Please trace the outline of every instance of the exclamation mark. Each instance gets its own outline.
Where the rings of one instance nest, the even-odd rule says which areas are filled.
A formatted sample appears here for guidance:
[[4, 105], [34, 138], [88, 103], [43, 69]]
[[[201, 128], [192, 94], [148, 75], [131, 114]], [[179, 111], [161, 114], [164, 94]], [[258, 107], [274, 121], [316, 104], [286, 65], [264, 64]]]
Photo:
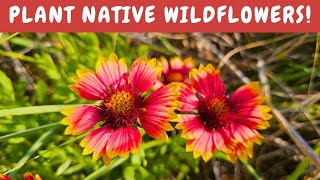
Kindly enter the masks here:
[[309, 5], [307, 6], [306, 7], [306, 13], [307, 23], [310, 23], [311, 9]]

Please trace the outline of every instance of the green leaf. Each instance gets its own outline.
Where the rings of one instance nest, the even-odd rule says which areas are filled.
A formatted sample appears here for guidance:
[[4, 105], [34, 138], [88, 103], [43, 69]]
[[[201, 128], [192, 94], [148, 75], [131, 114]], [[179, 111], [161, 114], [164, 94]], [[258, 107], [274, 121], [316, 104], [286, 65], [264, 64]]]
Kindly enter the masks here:
[[[21, 33], [18, 32], [16, 33], [15, 33], [7, 37], [5, 37], [5, 38], [0, 40], [0, 45], [3, 44], [3, 43], [8, 41], [12, 38], [18, 35], [19, 34]], [[0, 37], [1, 39], [1, 35]], [[1, 34], [2, 36], [2, 33]]]
[[64, 175], [68, 175], [73, 174], [80, 171], [81, 170], [86, 167], [86, 164], [78, 164], [73, 166], [72, 166], [65, 170], [63, 174]]
[[48, 53], [42, 53], [40, 54], [36, 54], [35, 57], [37, 60], [37, 66], [44, 71], [49, 78], [53, 80], [60, 80], [61, 78], [60, 72], [58, 70], [54, 62], [51, 57]]
[[139, 45], [137, 48], [137, 54], [139, 57], [142, 56], [147, 56], [150, 50], [150, 47], [148, 45], [142, 44], [143, 45]]
[[296, 168], [287, 178], [287, 180], [295, 180], [299, 179], [300, 176], [305, 173], [305, 170], [309, 167], [310, 163], [310, 159], [306, 158], [303, 158], [305, 159], [301, 162], [299, 164]]
[[32, 57], [17, 53], [16, 52], [6, 51], [0, 49], [0, 55], [3, 56], [13, 58], [15, 58], [23, 61], [35, 63], [36, 61], [36, 59]]
[[140, 152], [139, 154], [135, 154], [131, 156], [131, 163], [134, 165], [141, 165], [141, 160], [142, 162]]
[[8, 143], [11, 144], [19, 144], [25, 141], [25, 138], [23, 137], [16, 137], [18, 138], [13, 138], [8, 140]]
[[169, 41], [165, 38], [161, 36], [157, 36], [157, 37], [162, 43], [166, 49], [171, 55], [175, 55], [174, 48]]
[[84, 180], [89, 180], [96, 179], [100, 177], [101, 177], [109, 172], [113, 169], [120, 165], [128, 159], [128, 156], [124, 158], [115, 159], [117, 160], [112, 160], [109, 166], [105, 166], [105, 165], [100, 168], [96, 171], [87, 176]]
[[60, 122], [56, 122], [56, 123], [49, 124], [33, 128], [21, 131], [15, 133], [9, 134], [2, 136], [0, 136], [0, 142], [8, 140], [8, 139], [17, 137], [24, 136], [34, 133], [39, 132], [41, 130], [47, 129], [61, 125], [60, 124]]
[[87, 46], [92, 47], [99, 47], [99, 40], [96, 34], [94, 33], [77, 33], [77, 36], [83, 41], [84, 41]]
[[36, 85], [36, 89], [35, 87], [36, 93], [36, 99], [39, 104], [47, 104], [48, 102], [49, 97], [48, 96], [48, 89], [47, 85], [44, 80], [39, 80]]
[[128, 166], [126, 167], [125, 167], [123, 171], [123, 175], [125, 180], [134, 180], [135, 178], [134, 179], [135, 173], [135, 168], [132, 166]]
[[77, 54], [79, 51], [77, 45], [77, 43], [72, 35], [73, 34], [65, 33], [58, 33], [59, 40], [61, 41], [61, 45], [62, 44], [65, 51], [70, 57], [77, 55]]
[[30, 40], [30, 39], [18, 37], [15, 37], [11, 39], [10, 42], [12, 44], [16, 44], [21, 46], [28, 47], [30, 48], [34, 46], [34, 41]]
[[50, 105], [36, 106], [26, 107], [22, 107], [11, 109], [6, 109], [0, 110], [0, 117], [11, 116], [22, 115], [35, 114], [44, 113], [59, 112], [64, 109], [76, 106], [80, 106], [83, 104], [75, 104], [71, 105]]
[[37, 140], [30, 148], [27, 153], [23, 156], [14, 168], [9, 171], [9, 173], [11, 176], [17, 173], [18, 170], [25, 165], [25, 164], [34, 153], [43, 145], [53, 132], [54, 132], [55, 128], [53, 128], [48, 131], [42, 134]]
[[72, 161], [69, 159], [67, 160], [62, 164], [59, 166], [56, 172], [56, 176], [59, 176], [65, 172], [66, 170], [70, 165]]
[[0, 100], [3, 104], [7, 105], [11, 104], [15, 101], [15, 97], [14, 92], [12, 81], [1, 71], [0, 72]]

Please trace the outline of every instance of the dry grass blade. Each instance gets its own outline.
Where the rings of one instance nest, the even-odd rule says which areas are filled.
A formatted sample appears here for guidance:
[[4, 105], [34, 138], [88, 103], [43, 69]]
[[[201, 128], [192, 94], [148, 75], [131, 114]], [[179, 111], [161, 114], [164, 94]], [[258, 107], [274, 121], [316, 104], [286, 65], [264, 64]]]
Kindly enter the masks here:
[[317, 64], [319, 52], [319, 48], [320, 40], [319, 35], [320, 33], [317, 33], [317, 37], [316, 48], [314, 57], [313, 66], [310, 79], [308, 90], [308, 95], [309, 95], [313, 87], [313, 81], [315, 74]]
[[235, 48], [225, 55], [221, 60], [218, 66], [218, 69], [221, 69], [227, 62], [231, 57], [240, 52], [245, 50], [254, 48], [263, 46], [269, 44], [284, 40], [290, 38], [294, 36], [297, 36], [297, 34], [286, 34], [284, 35], [275, 37], [275, 38], [268, 39], [266, 40], [258, 41], [241, 46]]
[[319, 169], [320, 169], [320, 159], [319, 157], [313, 150], [305, 141], [300, 135], [300, 134], [295, 131], [288, 122], [287, 120], [276, 108], [272, 107], [272, 113], [274, 117], [281, 125], [285, 129], [287, 133], [297, 146], [303, 154], [310, 158], [311, 162]]
[[[205, 47], [210, 48], [210, 49], [218, 58], [222, 59], [224, 56], [224, 54], [213, 44], [209, 42], [206, 38], [202, 37], [202, 35], [198, 33], [195, 33], [195, 36], [199, 38], [201, 42], [205, 44]], [[230, 62], [226, 62], [226, 64], [239, 78], [243, 83], [249, 83], [250, 81], [244, 74], [244, 73], [237, 68], [237, 66]]]
[[[289, 124], [287, 119], [282, 115], [280, 111], [272, 106], [272, 102], [268, 100], [268, 103], [272, 110], [272, 113], [274, 117], [284, 129], [289, 136], [304, 155], [308, 157], [315, 166], [319, 169], [320, 169], [320, 159], [319, 157], [313, 150], [309, 145], [293, 127]], [[263, 84], [266, 84], [267, 78], [265, 73], [265, 69], [264, 65], [265, 64], [260, 62], [258, 69], [259, 73], [259, 78], [264, 81]], [[267, 87], [265, 91], [266, 96], [268, 96], [271, 100], [271, 96], [270, 92], [267, 85], [263, 87]]]
[[[319, 169], [320, 169], [320, 160], [318, 156], [316, 155], [312, 149], [305, 141], [295, 129], [291, 127], [291, 126], [281, 113], [275, 108], [271, 106], [271, 101], [268, 102], [272, 108], [272, 112], [275, 118], [282, 126], [290, 137], [292, 139], [303, 154], [310, 158], [314, 165]], [[288, 35], [278, 36], [278, 37], [271, 39], [256, 42], [235, 48], [222, 58], [221, 63], [220, 61], [219, 68], [221, 68], [225, 63], [229, 68], [233, 66], [232, 65], [228, 60], [235, 54], [244, 50], [253, 48], [279, 41], [289, 38], [293, 36], [294, 35], [290, 34]], [[265, 86], [267, 85], [267, 78], [265, 74], [264, 67], [264, 62], [261, 58], [258, 62], [258, 70], [260, 79], [263, 80], [261, 84], [264, 85], [268, 97], [271, 97], [270, 93], [269, 86]], [[249, 78], [246, 77], [238, 68], [232, 70], [244, 83], [246, 83], [250, 82]], [[223, 53], [219, 52], [217, 48], [214, 48], [214, 45], [211, 44], [211, 50], [216, 54], [221, 57], [222, 57]], [[209, 44], [211, 43], [209, 43], [204, 41], [204, 43]], [[239, 74], [235, 72], [240, 72], [240, 74]], [[235, 65], [232, 67], [236, 67]]]
[[220, 176], [221, 178], [219, 167], [219, 162], [214, 158], [212, 158], [211, 163], [213, 168], [214, 176], [216, 180], [221, 180], [221, 179]]
[[[292, 118], [291, 117], [291, 121], [293, 121], [297, 119], [302, 114], [304, 114], [312, 126], [316, 131], [320, 136], [320, 130], [313, 120], [312, 116], [305, 110], [316, 103], [320, 98], [320, 93], [313, 95], [304, 101], [303, 102], [299, 102], [295, 96], [294, 92], [283, 82], [278, 78], [271, 72], [268, 72], [268, 76], [281, 87], [290, 98], [298, 105], [298, 110], [299, 108], [300, 112]], [[271, 92], [267, 93], [270, 94], [270, 93]]]
[[[14, 69], [18, 76], [22, 77], [26, 84], [26, 88], [28, 92], [32, 94], [34, 91], [35, 84], [33, 79], [31, 75], [28, 72], [20, 61], [16, 58], [11, 58], [11, 62], [14, 68]], [[4, 49], [8, 52], [13, 52], [11, 48], [9, 43], [3, 43], [3, 45]]]

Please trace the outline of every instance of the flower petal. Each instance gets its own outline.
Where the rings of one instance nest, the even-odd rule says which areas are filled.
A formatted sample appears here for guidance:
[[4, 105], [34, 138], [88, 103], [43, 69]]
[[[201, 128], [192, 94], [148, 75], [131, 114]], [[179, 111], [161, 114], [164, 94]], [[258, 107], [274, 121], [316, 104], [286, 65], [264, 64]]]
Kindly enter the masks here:
[[167, 74], [169, 70], [169, 65], [168, 60], [164, 57], [160, 57], [159, 61], [158, 61], [163, 68], [162, 69], [163, 74]]
[[180, 106], [177, 109], [181, 111], [192, 111], [196, 109], [198, 105], [198, 99], [189, 86], [185, 84], [181, 83], [175, 83], [176, 87], [177, 87], [177, 91], [181, 92], [180, 93], [179, 97], [176, 99], [180, 102]]
[[169, 119], [170, 121], [170, 116], [174, 117], [173, 114], [169, 114], [168, 111], [171, 111], [167, 109], [169, 108], [164, 108], [160, 109], [161, 108], [154, 110], [146, 110], [143, 114], [140, 120], [140, 124], [147, 134], [154, 138], [163, 141], [167, 141], [168, 139], [168, 135], [167, 137], [166, 130], [168, 129]]
[[173, 70], [179, 70], [183, 68], [184, 64], [184, 63], [181, 58], [182, 57], [177, 56], [170, 59], [170, 68]]
[[213, 132], [204, 131], [202, 135], [199, 137], [193, 140], [189, 140], [186, 145], [186, 151], [188, 152], [193, 151], [194, 158], [199, 158], [201, 155], [205, 162], [206, 162], [211, 159], [216, 148], [213, 137]]
[[80, 142], [80, 146], [84, 147], [83, 154], [84, 155], [85, 155], [93, 153], [93, 161], [95, 161], [98, 159], [102, 156], [106, 154], [106, 146], [109, 140], [114, 133], [116, 131], [106, 126], [103, 126], [103, 127], [96, 129], [91, 132]]
[[149, 95], [145, 100], [144, 102], [145, 106], [145, 108], [149, 108], [155, 106], [162, 106], [166, 107], [173, 108], [175, 109], [178, 105], [179, 107], [179, 103], [176, 99], [179, 95], [180, 93], [176, 91], [176, 87], [174, 83], [167, 85], [163, 86]]
[[180, 93], [176, 92], [174, 87], [170, 85], [165, 85], [167, 86], [163, 86], [154, 92], [149, 96], [145, 100], [144, 104], [145, 104], [144, 108], [146, 109], [142, 115], [140, 119], [140, 123], [143, 128], [146, 132], [148, 134], [152, 137], [159, 140], [166, 141], [168, 138], [165, 130], [171, 130], [171, 125], [170, 127], [168, 122], [178, 118], [173, 111], [180, 105], [176, 99], [179, 94]]
[[68, 125], [67, 129], [65, 130], [65, 134], [69, 134], [78, 135], [83, 133], [87, 131], [93, 127], [97, 122], [101, 120], [100, 111], [97, 107], [96, 107], [85, 105], [82, 106], [74, 107], [62, 110], [63, 115], [64, 114], [68, 116], [61, 121], [61, 124]]
[[235, 162], [239, 157], [239, 159], [247, 161], [248, 157], [251, 158], [253, 157], [253, 149], [254, 143], [250, 141], [251, 142], [247, 142], [246, 145], [242, 144], [243, 143], [238, 143], [234, 144], [234, 148], [229, 152], [226, 154], [232, 162]]
[[262, 137], [258, 131], [254, 129], [249, 128], [246, 126], [239, 124], [231, 123], [230, 126], [231, 129], [230, 130], [233, 137], [234, 142], [239, 143], [237, 142], [244, 144], [244, 143], [255, 139], [258, 138]]
[[193, 58], [189, 57], [183, 60], [182, 61], [181, 57], [174, 57], [170, 59], [170, 67], [172, 71], [178, 71], [186, 75], [188, 74], [191, 69], [195, 66], [195, 62]]
[[270, 119], [273, 117], [269, 114], [270, 108], [267, 106], [261, 105], [265, 100], [265, 96], [263, 96], [261, 92], [262, 90], [258, 82], [253, 82], [242, 86], [235, 91], [232, 95], [229, 100], [230, 104], [234, 110], [231, 120], [236, 123], [244, 125], [250, 128], [256, 129], [265, 129], [270, 125], [265, 121]]
[[130, 81], [135, 89], [139, 92], [144, 92], [151, 89], [159, 78], [160, 78], [162, 69], [159, 65], [158, 67], [155, 59], [147, 60], [147, 58], [146, 57], [142, 57], [134, 61], [134, 62], [131, 68], [129, 77]]
[[[27, 173], [24, 173], [23, 178], [23, 180], [42, 180], [42, 178], [37, 174], [36, 173], [34, 177], [33, 174], [29, 172], [25, 172]], [[3, 180], [1, 178], [0, 176], [0, 180]]]
[[11, 178], [5, 175], [1, 174], [0, 175], [0, 180], [11, 180]]
[[215, 144], [216, 148], [226, 153], [229, 152], [232, 147], [232, 137], [229, 129], [227, 128], [220, 128], [222, 129], [216, 130], [214, 132], [213, 137]]
[[90, 100], [101, 100], [104, 98], [107, 87], [103, 85], [99, 79], [92, 70], [84, 70], [82, 71], [78, 70], [77, 73], [78, 77], [73, 78], [76, 84], [70, 85], [70, 88], [77, 92], [79, 96], [85, 99]]
[[130, 152], [137, 153], [139, 149], [142, 139], [140, 132], [136, 128], [132, 127], [128, 126], [130, 127], [125, 127], [114, 130], [114, 131], [110, 137], [106, 147], [107, 157], [112, 158], [118, 155], [121, 157], [126, 157], [129, 153]]
[[119, 61], [118, 58], [115, 54], [112, 53], [107, 59], [105, 58], [99, 58], [99, 59], [96, 65], [96, 72], [97, 76], [104, 85], [108, 87], [119, 83], [123, 76], [123, 75], [127, 73], [127, 66], [126, 62], [122, 57]]
[[211, 159], [215, 150], [216, 149], [220, 150], [226, 153], [229, 153], [231, 148], [232, 148], [232, 142], [230, 138], [230, 134], [229, 132], [222, 129], [218, 130], [214, 130], [212, 131], [206, 130], [204, 130], [201, 135], [194, 139], [188, 141], [186, 145], [186, 151], [188, 152], [193, 151], [194, 157], [195, 158], [197, 158], [201, 156], [206, 162], [210, 159]]
[[165, 85], [164, 83], [159, 80], [157, 80], [155, 84], [152, 88], [152, 90], [156, 90]]
[[182, 134], [180, 135], [184, 138], [189, 139], [194, 139], [200, 137], [205, 131], [203, 123], [200, 120], [197, 116], [189, 114], [180, 114], [179, 117], [180, 117], [180, 121], [179, 122], [176, 126], [177, 129], [182, 129]]
[[35, 174], [35, 180], [42, 180], [42, 178], [37, 174]]
[[257, 107], [253, 108], [247, 107], [249, 108], [244, 108], [238, 109], [233, 113], [231, 115], [230, 120], [235, 123], [244, 125], [248, 127], [248, 128], [257, 129], [267, 129], [265, 128], [269, 127], [269, 123], [265, 120], [269, 120], [273, 117], [269, 114], [270, 109], [268, 106], [262, 105], [258, 105]]
[[259, 105], [265, 101], [265, 96], [262, 95], [262, 89], [259, 84], [259, 82], [253, 82], [244, 85], [240, 87], [233, 93], [229, 99], [231, 104], [239, 109], [244, 108], [255, 107], [258, 105]]
[[201, 64], [198, 71], [198, 69], [193, 69], [190, 73], [189, 75], [191, 83], [198, 93], [204, 97], [213, 96], [217, 96], [221, 97], [226, 95], [226, 91], [223, 83], [219, 76], [220, 72], [214, 68], [210, 63], [206, 67]]
[[183, 67], [184, 71], [188, 71], [188, 72], [193, 68], [195, 67], [195, 60], [193, 58], [189, 57], [185, 59], [184, 58], [183, 64], [184, 62], [184, 69]]

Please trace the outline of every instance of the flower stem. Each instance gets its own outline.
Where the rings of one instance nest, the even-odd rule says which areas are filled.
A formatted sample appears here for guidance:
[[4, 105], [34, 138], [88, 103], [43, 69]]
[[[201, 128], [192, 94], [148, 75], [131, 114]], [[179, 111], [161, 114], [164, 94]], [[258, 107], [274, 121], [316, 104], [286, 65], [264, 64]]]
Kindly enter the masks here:
[[240, 159], [240, 160], [251, 174], [256, 178], [254, 179], [261, 180], [262, 180], [262, 177], [258, 175], [258, 174], [255, 169], [250, 165], [252, 164], [250, 164], [246, 161]]
[[12, 176], [17, 173], [19, 169], [25, 165], [25, 164], [36, 151], [46, 142], [48, 138], [52, 137], [53, 136], [49, 136], [55, 131], [55, 128], [51, 128], [50, 130], [42, 134], [30, 148], [27, 153], [23, 156], [17, 164], [16, 167], [5, 173], [9, 173], [11, 177]]
[[102, 176], [109, 172], [113, 169], [120, 165], [128, 159], [128, 156], [124, 158], [118, 158], [120, 159], [113, 160], [109, 166], [105, 166], [105, 165], [100, 168], [94, 172], [92, 173], [83, 180], [90, 180], [97, 179], [97, 178]]

